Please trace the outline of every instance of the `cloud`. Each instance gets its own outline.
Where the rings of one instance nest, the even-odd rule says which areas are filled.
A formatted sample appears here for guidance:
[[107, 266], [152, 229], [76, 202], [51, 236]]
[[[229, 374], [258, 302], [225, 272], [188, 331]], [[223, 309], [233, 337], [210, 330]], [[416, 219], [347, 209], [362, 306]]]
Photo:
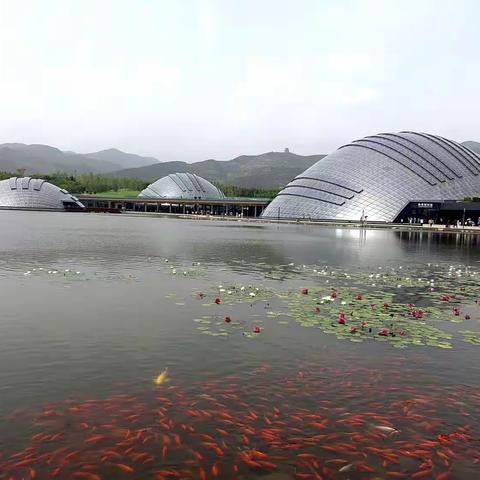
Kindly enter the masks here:
[[[345, 52], [339, 52], [317, 57], [301, 59], [274, 60], [264, 59], [253, 59], [248, 62], [244, 77], [237, 86], [236, 95], [244, 100], [253, 99], [273, 100], [285, 103], [292, 103], [296, 102], [305, 103], [311, 102], [332, 105], [350, 105], [375, 101], [382, 97], [381, 84], [383, 78], [375, 74], [382, 60], [376, 58], [374, 62], [372, 56], [365, 53]], [[391, 69], [393, 65], [386, 60], [383, 64], [383, 72]]]
[[340, 99], [340, 103], [345, 106], [352, 106], [366, 104], [382, 99], [383, 95], [381, 91], [372, 88], [364, 87], [365, 88], [359, 87], [352, 89], [348, 92], [343, 93]]
[[197, 0], [197, 9], [199, 36], [202, 47], [208, 49], [214, 45], [217, 35], [217, 27], [216, 29], [218, 11], [216, 10], [212, 0]]
[[21, 141], [53, 144], [68, 149], [84, 151], [114, 146], [167, 159], [229, 158], [247, 151], [251, 153], [289, 146], [302, 153], [326, 152], [347, 140], [377, 131], [419, 129], [457, 139], [480, 138], [477, 119], [479, 63], [475, 61], [480, 44], [476, 19], [480, 13], [478, 0], [403, 0], [399, 2], [379, 0], [243, 0], [126, 1], [110, 0], [48, 0], [49, 9], [36, 0], [0, 0], [0, 141]]

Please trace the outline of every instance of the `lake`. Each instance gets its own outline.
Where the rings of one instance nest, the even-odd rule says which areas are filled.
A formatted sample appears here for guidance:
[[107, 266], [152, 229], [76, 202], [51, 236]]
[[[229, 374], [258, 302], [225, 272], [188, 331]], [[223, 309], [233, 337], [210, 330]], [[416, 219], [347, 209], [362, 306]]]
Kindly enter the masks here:
[[0, 211], [0, 479], [211, 479], [386, 479], [390, 478], [475, 479], [480, 477], [480, 334], [479, 237], [459, 234], [334, 228], [315, 226], [169, 219], [122, 215]]

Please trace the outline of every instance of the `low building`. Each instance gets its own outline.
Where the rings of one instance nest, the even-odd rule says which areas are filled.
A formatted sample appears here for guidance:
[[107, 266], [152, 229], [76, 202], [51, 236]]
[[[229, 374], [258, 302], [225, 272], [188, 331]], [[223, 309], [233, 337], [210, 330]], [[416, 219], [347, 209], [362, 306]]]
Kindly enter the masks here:
[[180, 214], [206, 216], [258, 217], [270, 201], [269, 199], [255, 198], [232, 198], [224, 197], [220, 199], [203, 199], [203, 200], [183, 198], [148, 198], [144, 197], [130, 198], [111, 197], [98, 195], [79, 195], [82, 202], [86, 207], [87, 211], [94, 212], [109, 212], [114, 213], [129, 212], [169, 214]]
[[83, 210], [84, 206], [77, 198], [66, 191], [42, 179], [36, 179], [28, 177], [13, 177], [6, 180], [0, 181], [0, 209], [45, 210]]

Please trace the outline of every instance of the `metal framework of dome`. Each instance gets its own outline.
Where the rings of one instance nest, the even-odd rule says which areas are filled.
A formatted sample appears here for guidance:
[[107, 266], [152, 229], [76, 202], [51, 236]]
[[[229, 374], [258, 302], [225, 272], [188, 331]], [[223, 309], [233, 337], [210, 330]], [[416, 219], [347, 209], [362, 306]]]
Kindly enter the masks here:
[[192, 199], [219, 199], [224, 198], [224, 194], [216, 187], [208, 181], [201, 177], [190, 173], [174, 173], [161, 178], [148, 186], [139, 195], [140, 198]]
[[84, 207], [82, 203], [68, 192], [42, 179], [35, 179], [28, 177], [13, 177], [6, 180], [0, 181], [0, 208], [17, 209], [39, 209], [54, 210], [77, 209], [83, 209]]
[[459, 200], [480, 194], [480, 155], [461, 144], [436, 135], [406, 131], [399, 133], [384, 133], [365, 137], [342, 146], [316, 163], [289, 183], [266, 208], [261, 216], [273, 218], [308, 218], [320, 220], [344, 220], [357, 221], [366, 215], [369, 221], [393, 222], [410, 202], [427, 201]]

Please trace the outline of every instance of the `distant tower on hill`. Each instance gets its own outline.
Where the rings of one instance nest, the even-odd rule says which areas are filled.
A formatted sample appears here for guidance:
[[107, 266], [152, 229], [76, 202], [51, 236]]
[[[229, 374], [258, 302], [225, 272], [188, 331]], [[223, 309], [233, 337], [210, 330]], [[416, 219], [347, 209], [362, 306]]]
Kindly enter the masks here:
[[284, 153], [290, 153], [290, 152], [288, 147], [284, 149]]

